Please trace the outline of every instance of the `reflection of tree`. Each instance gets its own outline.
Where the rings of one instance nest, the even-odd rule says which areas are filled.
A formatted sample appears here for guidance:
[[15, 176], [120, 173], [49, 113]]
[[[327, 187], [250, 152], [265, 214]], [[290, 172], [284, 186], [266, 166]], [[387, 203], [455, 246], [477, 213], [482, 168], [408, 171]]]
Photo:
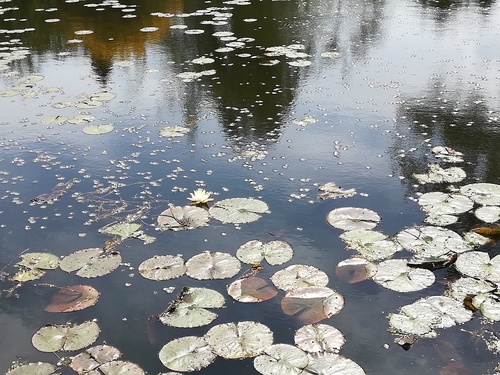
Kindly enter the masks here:
[[411, 174], [426, 172], [428, 162], [434, 161], [424, 140], [429, 139], [431, 144], [449, 147], [464, 153], [465, 165], [460, 164], [466, 171], [468, 176], [483, 182], [498, 182], [500, 178], [500, 154], [497, 149], [500, 141], [500, 132], [498, 122], [491, 114], [493, 110], [487, 106], [485, 98], [478, 93], [472, 92], [463, 97], [458, 94], [447, 94], [441, 91], [442, 85], [435, 85], [434, 89], [420, 97], [407, 98], [400, 106], [398, 110], [399, 123], [392, 156], [397, 167], [406, 178], [409, 189], [415, 182]]
[[[149, 41], [155, 43], [169, 34], [170, 19], [152, 16], [151, 12], [175, 12], [182, 11], [183, 5], [183, 0], [164, 1], [158, 0], [142, 2], [134, 13], [137, 17], [124, 19], [123, 16], [130, 13], [122, 12], [122, 9], [102, 5], [103, 10], [99, 11], [92, 7], [86, 7], [79, 3], [75, 4], [57, 1], [40, 2], [40, 9], [48, 9], [52, 7], [57, 10], [53, 12], [35, 11], [38, 5], [31, 3], [27, 6], [25, 2], [13, 0], [19, 8], [17, 15], [20, 17], [10, 22], [9, 26], [13, 28], [34, 27], [36, 31], [23, 34], [23, 42], [32, 50], [42, 55], [48, 52], [55, 53], [66, 51], [70, 48], [67, 41], [73, 39], [81, 39], [85, 48], [92, 60], [92, 66], [104, 82], [112, 68], [114, 60], [118, 59], [141, 58], [145, 53], [146, 45]], [[139, 30], [148, 26], [158, 27], [158, 31], [151, 33], [144, 33]], [[87, 35], [75, 35], [77, 30], [90, 30], [94, 33]], [[52, 23], [44, 22], [50, 18], [59, 18], [60, 22]], [[28, 21], [22, 23], [17, 20], [24, 18]]]
[[464, 7], [468, 7], [475, 4], [479, 7], [485, 9], [489, 9], [496, 0], [429, 0], [419, 0], [419, 3], [425, 8], [435, 9], [437, 10], [434, 15], [435, 21], [438, 23], [443, 23], [450, 20], [450, 16], [453, 14], [450, 11]]

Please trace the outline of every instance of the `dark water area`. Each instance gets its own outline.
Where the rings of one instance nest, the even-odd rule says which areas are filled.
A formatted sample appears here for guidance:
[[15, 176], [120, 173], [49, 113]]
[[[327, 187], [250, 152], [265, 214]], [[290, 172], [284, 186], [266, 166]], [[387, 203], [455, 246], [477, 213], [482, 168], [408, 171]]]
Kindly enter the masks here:
[[[277, 267], [263, 264], [262, 279], [293, 263], [316, 266], [329, 276], [328, 286], [342, 294], [346, 302], [341, 312], [321, 322], [339, 328], [347, 340], [340, 353], [359, 364], [369, 374], [493, 374], [499, 358], [471, 333], [484, 327], [478, 312], [467, 324], [438, 330], [438, 338], [418, 340], [407, 352], [396, 344], [386, 316], [423, 297], [443, 294], [454, 272], [450, 269], [435, 271], [436, 283], [425, 289], [407, 294], [388, 290], [370, 280], [350, 285], [335, 276], [336, 264], [354, 255], [338, 236], [343, 232], [328, 225], [324, 218], [332, 209], [349, 206], [373, 209], [382, 219], [376, 229], [390, 236], [412, 225], [424, 225], [425, 214], [416, 202], [419, 193], [446, 190], [447, 184], [419, 184], [412, 174], [426, 172], [429, 163], [437, 161], [430, 151], [433, 146], [445, 146], [464, 153], [466, 179], [455, 186], [476, 182], [500, 183], [500, 7], [496, 1], [395, 1], [373, 0], [203, 1], [195, 0], [91, 1], [0, 1], [0, 216], [0, 269], [12, 276], [20, 252], [50, 252], [62, 257], [78, 250], [103, 246], [112, 238], [98, 230], [148, 202], [151, 207], [141, 219], [143, 232], [157, 238], [151, 245], [131, 238], [118, 245], [123, 264], [109, 275], [88, 279], [56, 269], [48, 271], [41, 279], [24, 283], [15, 297], [0, 296], [0, 372], [7, 372], [13, 360], [58, 362], [56, 355], [39, 351], [31, 345], [31, 336], [45, 324], [79, 323], [96, 318], [101, 331], [96, 343], [113, 345], [123, 353], [122, 359], [136, 363], [149, 374], [168, 373], [157, 356], [163, 345], [179, 336], [202, 336], [215, 324], [248, 320], [261, 322], [273, 330], [275, 343], [293, 344], [294, 332], [304, 324], [282, 312], [280, 303], [284, 293], [261, 303], [238, 303], [225, 293], [230, 280], [195, 280], [185, 275], [177, 279], [157, 282], [143, 278], [136, 269], [141, 262], [156, 255], [181, 254], [185, 260], [206, 250], [235, 254], [239, 246], [251, 240], [288, 242], [295, 252], [291, 261]], [[215, 201], [237, 197], [254, 197], [267, 203], [270, 211], [257, 221], [236, 226], [211, 219], [209, 226], [185, 231], [155, 231], [156, 217], [170, 205], [188, 205], [189, 194], [199, 187], [214, 193]], [[147, 319], [162, 312], [185, 285], [215, 289], [225, 295], [226, 305], [212, 325], [195, 328], [175, 328], [152, 323], [147, 333]], [[43, 311], [54, 291], [38, 284], [64, 285], [88, 284], [102, 293], [97, 304], [82, 311], [58, 314]], [[226, 360], [219, 357], [200, 374], [255, 374], [252, 359]], [[54, 204], [34, 205], [30, 200], [73, 178], [77, 182]], [[318, 187], [328, 181], [359, 193], [352, 198], [319, 200]], [[182, 137], [160, 137], [160, 128], [179, 125], [191, 130]], [[115, 128], [107, 134], [89, 135], [82, 131], [87, 125], [112, 124]], [[479, 224], [470, 213], [449, 228], [462, 232]], [[87, 105], [93, 93], [107, 91], [117, 96], [99, 106]], [[453, 348], [454, 361], [463, 367], [444, 373], [449, 360], [442, 347]], [[101, 201], [94, 191], [114, 185], [116, 191]], [[93, 116], [92, 122], [73, 123], [67, 120], [79, 115]], [[13, 286], [7, 277], [0, 279], [0, 290]], [[286, 52], [274, 55], [269, 52], [287, 46]], [[111, 211], [126, 202], [128, 211]], [[498, 245], [491, 246], [490, 256], [498, 254]], [[176, 287], [173, 295], [163, 292], [166, 287]], [[64, 374], [74, 373], [69, 367], [61, 366]], [[487, 326], [496, 333], [498, 322]], [[59, 352], [60, 357], [78, 354]], [[403, 251], [395, 257], [409, 257]]]

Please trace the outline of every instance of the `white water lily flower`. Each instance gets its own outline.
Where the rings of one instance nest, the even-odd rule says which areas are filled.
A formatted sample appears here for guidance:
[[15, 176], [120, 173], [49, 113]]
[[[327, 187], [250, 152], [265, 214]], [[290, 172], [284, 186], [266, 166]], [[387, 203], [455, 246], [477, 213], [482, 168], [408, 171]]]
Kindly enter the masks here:
[[190, 193], [190, 197], [189, 198], [187, 198], [191, 200], [193, 204], [205, 204], [213, 200], [214, 199], [210, 198], [211, 193], [206, 191], [203, 189], [197, 189], [192, 193]]

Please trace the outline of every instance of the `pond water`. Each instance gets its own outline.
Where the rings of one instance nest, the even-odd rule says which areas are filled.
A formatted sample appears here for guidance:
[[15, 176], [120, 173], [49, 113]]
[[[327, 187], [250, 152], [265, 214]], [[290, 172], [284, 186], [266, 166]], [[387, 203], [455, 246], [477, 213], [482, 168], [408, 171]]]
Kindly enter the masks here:
[[[136, 270], [141, 262], [156, 255], [181, 255], [185, 260], [206, 250], [234, 253], [249, 240], [289, 242], [294, 252], [292, 261], [273, 267], [263, 261], [259, 277], [269, 279], [275, 272], [291, 264], [307, 264], [323, 270], [329, 277], [328, 287], [344, 295], [344, 309], [323, 322], [339, 329], [347, 340], [340, 353], [359, 364], [367, 374], [493, 374], [499, 359], [472, 332], [485, 327], [478, 314], [464, 325], [438, 330], [438, 338], [421, 338], [407, 352], [394, 342], [387, 315], [423, 297], [442, 294], [457, 273], [450, 268], [434, 271], [437, 282], [425, 289], [407, 294], [386, 289], [370, 280], [350, 285], [336, 276], [335, 265], [355, 254], [338, 236], [343, 232], [328, 225], [324, 217], [338, 207], [359, 207], [374, 210], [382, 219], [376, 229], [390, 236], [413, 225], [424, 225], [425, 214], [416, 202], [419, 193], [445, 190], [448, 184], [419, 184], [412, 174], [427, 172], [429, 162], [436, 162], [430, 148], [443, 145], [464, 153], [466, 179], [455, 186], [477, 182], [500, 183], [499, 121], [500, 67], [500, 7], [495, 1], [325, 0], [252, 1], [144, 0], [139, 2], [110, 0], [95, 4], [89, 1], [4, 1], [0, 1], [0, 149], [0, 269], [12, 276], [20, 252], [49, 252], [61, 257], [85, 248], [102, 248], [113, 238], [98, 230], [146, 206], [138, 224], [156, 241], [149, 244], [130, 238], [117, 245], [123, 264], [109, 275], [87, 279], [56, 269], [16, 289], [17, 296], [0, 295], [0, 371], [7, 372], [13, 360], [58, 362], [56, 354], [39, 352], [31, 344], [31, 336], [45, 324], [81, 323], [96, 318], [101, 330], [97, 343], [113, 345], [150, 375], [169, 371], [157, 358], [162, 345], [185, 335], [202, 336], [215, 324], [248, 320], [263, 323], [273, 331], [275, 343], [293, 344], [294, 332], [304, 324], [296, 317], [283, 314], [280, 304], [284, 293], [261, 303], [238, 303], [226, 294], [226, 285], [236, 279], [196, 280], [187, 276], [165, 281], [146, 280]], [[184, 206], [197, 187], [212, 192], [215, 202], [234, 197], [252, 197], [268, 203], [270, 213], [251, 223], [236, 225], [212, 219], [206, 227], [182, 231], [155, 231], [157, 216], [170, 205]], [[197, 328], [176, 328], [147, 323], [149, 317], [162, 313], [184, 286], [212, 288], [225, 295], [226, 306], [211, 325]], [[70, 313], [44, 312], [55, 290], [40, 284], [94, 286], [102, 295], [93, 307]], [[206, 374], [256, 374], [252, 360], [217, 360], [200, 372]], [[355, 197], [319, 200], [319, 186], [328, 182], [359, 192]], [[55, 202], [35, 205], [31, 200], [74, 178], [76, 182]], [[161, 128], [178, 125], [190, 130], [181, 137], [160, 137]], [[85, 126], [111, 124], [114, 130], [105, 134], [85, 134]], [[469, 215], [450, 228], [461, 232], [479, 224]], [[100, 91], [117, 95], [109, 100], [93, 100]], [[13, 283], [6, 277], [0, 280], [1, 289], [9, 289]], [[489, 247], [490, 256], [498, 254], [498, 246]], [[74, 373], [68, 366], [61, 366], [62, 373]], [[410, 253], [400, 252], [395, 258], [408, 258]], [[90, 116], [76, 124], [76, 115]], [[499, 324], [487, 324], [495, 333]], [[176, 287], [170, 295], [162, 289]], [[58, 352], [59, 357], [78, 354]]]

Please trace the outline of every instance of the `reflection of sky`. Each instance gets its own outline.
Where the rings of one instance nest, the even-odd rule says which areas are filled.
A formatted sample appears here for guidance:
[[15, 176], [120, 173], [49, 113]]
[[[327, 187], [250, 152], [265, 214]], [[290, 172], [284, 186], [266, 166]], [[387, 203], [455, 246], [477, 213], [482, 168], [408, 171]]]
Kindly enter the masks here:
[[[35, 246], [31, 236], [61, 255], [85, 246], [101, 246], [104, 237], [95, 233], [103, 222], [84, 228], [85, 218], [77, 217], [74, 224], [66, 220], [69, 211], [81, 212], [86, 209], [66, 197], [62, 201], [75, 207], [53, 205], [44, 210], [28, 206], [28, 200], [50, 190], [59, 174], [65, 177], [91, 175], [74, 189], [91, 190], [91, 179], [105, 180], [111, 175], [118, 181], [147, 183], [144, 173], [153, 180], [163, 178], [161, 185], [149, 189], [175, 204], [185, 204], [189, 193], [203, 180], [206, 188], [219, 193], [217, 199], [239, 196], [261, 196], [270, 206], [272, 214], [239, 230], [220, 224], [189, 233], [161, 233], [159, 241], [150, 247], [137, 246], [142, 251], [126, 255], [135, 266], [147, 257], [161, 252], [184, 253], [188, 257], [204, 249], [231, 251], [245, 241], [257, 238], [274, 239], [266, 233], [286, 229], [285, 239], [296, 247], [296, 261], [323, 266], [332, 278], [332, 284], [348, 296], [347, 311], [363, 310], [365, 298], [396, 308], [400, 302], [411, 303], [417, 296], [399, 296], [396, 304], [392, 295], [373, 286], [349, 287], [338, 282], [333, 274], [334, 264], [353, 254], [344, 250], [337, 231], [325, 225], [324, 218], [329, 210], [346, 204], [373, 208], [382, 215], [381, 230], [390, 235], [406, 226], [421, 222], [422, 214], [413, 202], [406, 202], [398, 175], [393, 176], [389, 150], [398, 136], [393, 129], [397, 108], [403, 98], [424, 95], [437, 79], [450, 92], [480, 90], [484, 98], [493, 102], [497, 92], [498, 59], [495, 52], [500, 50], [497, 25], [500, 14], [496, 4], [487, 17], [467, 8], [455, 10], [451, 21], [439, 24], [432, 19], [435, 9], [422, 9], [412, 3], [406, 6], [396, 1], [382, 6], [377, 19], [370, 19], [370, 7], [358, 2], [345, 2], [339, 14], [331, 2], [325, 2], [315, 10], [321, 12], [320, 24], [309, 38], [314, 40], [310, 67], [297, 68], [300, 74], [299, 86], [294, 88], [295, 96], [278, 140], [266, 149], [270, 152], [265, 159], [251, 162], [235, 158], [234, 139], [221, 131], [215, 106], [208, 98], [208, 82], [217, 86], [217, 81], [194, 82], [183, 83], [174, 75], [178, 68], [158, 45], [148, 44], [144, 55], [130, 67], [114, 67], [108, 77], [106, 89], [117, 94], [117, 98], [100, 108], [90, 110], [54, 109], [49, 105], [64, 100], [76, 101], [80, 95], [103, 90], [84, 54], [54, 60], [50, 55], [36, 61], [35, 71], [46, 77], [36, 85], [61, 87], [62, 93], [40, 95], [38, 99], [0, 98], [3, 138], [10, 146], [4, 148], [0, 170], [9, 171], [8, 180], [17, 175], [26, 175], [26, 180], [8, 188], [20, 192], [24, 205], [15, 206], [7, 199], [0, 201], [1, 219], [5, 224], [2, 248], [9, 257], [15, 256], [22, 248]], [[81, 112], [96, 114], [95, 123], [115, 122], [116, 132], [92, 138], [81, 133], [82, 125], [56, 125], [49, 128], [39, 122], [43, 117], [58, 114], [73, 116]], [[162, 126], [184, 124], [183, 106], [192, 92], [201, 95], [196, 107], [199, 118], [192, 135], [173, 140], [157, 137]], [[360, 348], [381, 348], [373, 338], [382, 336], [388, 342], [392, 339], [385, 331], [385, 318], [381, 315], [377, 324], [355, 329], [346, 315], [331, 320], [362, 341]], [[317, 202], [317, 185], [330, 181], [368, 195], [346, 200]], [[56, 166], [46, 172], [40, 164], [31, 165], [35, 154], [28, 154], [24, 148], [54, 153], [67, 169]], [[142, 319], [148, 294], [141, 294], [137, 301], [129, 301], [131, 319]], [[29, 233], [23, 229], [29, 216], [50, 216], [50, 220], [39, 221]], [[333, 60], [316, 55], [331, 50], [331, 42], [337, 38], [339, 57]], [[104, 305], [99, 305], [97, 311], [112, 307], [124, 293], [121, 289]], [[303, 127], [292, 122], [304, 116], [312, 116], [318, 122]], [[354, 340], [346, 352], [366, 359]], [[123, 159], [131, 169], [120, 170], [108, 162]], [[19, 168], [10, 162], [17, 156], [24, 157], [29, 165]], [[166, 177], [178, 166], [184, 169], [175, 180]], [[271, 320], [274, 306], [267, 304], [263, 309]], [[143, 187], [131, 186], [126, 194], [137, 194]], [[116, 282], [121, 286], [128, 280], [123, 271]], [[121, 321], [116, 319], [110, 325], [120, 333]], [[259, 309], [251, 307], [240, 311], [247, 316]], [[173, 186], [187, 188], [186, 192], [172, 193]], [[361, 28], [365, 23], [372, 26], [363, 37]], [[108, 335], [127, 340], [110, 328]], [[281, 323], [292, 329], [295, 323], [284, 319]], [[39, 143], [30, 143], [41, 135], [47, 138]], [[146, 282], [134, 282], [145, 288], [152, 288]], [[5, 88], [14, 80], [5, 77]], [[166, 305], [155, 301], [158, 310]], [[283, 339], [291, 339], [285, 333], [279, 332]], [[80, 232], [88, 233], [86, 237], [77, 237]], [[366, 364], [377, 371], [375, 363]], [[312, 17], [306, 25], [314, 24]]]

